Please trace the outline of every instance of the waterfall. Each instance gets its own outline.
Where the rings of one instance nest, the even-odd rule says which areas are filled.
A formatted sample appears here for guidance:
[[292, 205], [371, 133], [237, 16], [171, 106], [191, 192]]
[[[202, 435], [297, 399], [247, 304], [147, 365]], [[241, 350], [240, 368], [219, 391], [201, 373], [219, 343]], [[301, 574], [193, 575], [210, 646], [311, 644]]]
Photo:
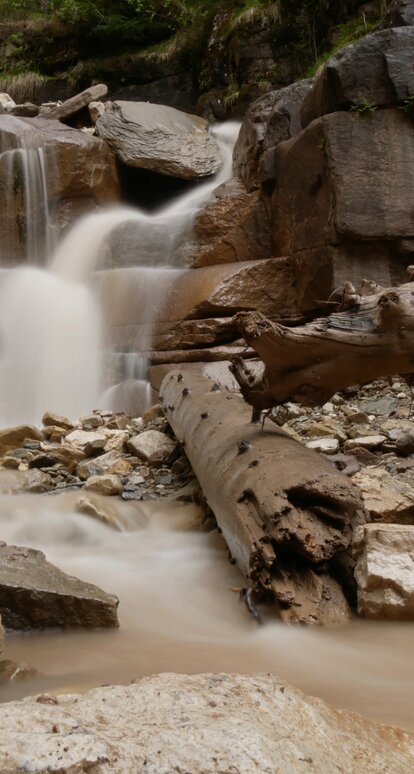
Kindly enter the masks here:
[[[128, 382], [138, 388], [144, 403], [150, 400], [146, 359], [140, 354], [149, 350], [153, 326], [163, 306], [170, 284], [180, 270], [171, 265], [178, 246], [191, 232], [194, 216], [216, 187], [231, 176], [232, 150], [239, 128], [236, 123], [214, 129], [224, 160], [222, 170], [214, 179], [203, 183], [153, 214], [129, 207], [119, 207], [98, 212], [81, 218], [63, 238], [44, 269], [32, 264], [44, 264], [32, 239], [38, 238], [41, 228], [33, 215], [25, 218], [31, 223], [26, 246], [31, 265], [2, 272], [0, 296], [0, 421], [2, 425], [21, 422], [39, 422], [44, 411], [51, 410], [74, 419], [98, 407], [111, 407], [115, 398], [116, 377], [105, 391], [104, 368], [108, 363], [103, 354], [105, 326], [100, 313], [96, 290], [99, 279], [99, 270], [108, 258], [109, 236], [117, 226], [133, 223], [135, 229], [134, 238], [138, 245], [157, 243], [157, 255], [149, 260], [144, 255], [138, 268], [141, 290], [136, 302], [143, 310], [145, 324], [131, 351], [119, 353], [110, 362], [121, 382]], [[33, 203], [41, 198], [41, 210], [48, 218], [46, 180], [41, 149], [34, 144], [31, 170], [26, 180], [37, 179], [36, 187], [31, 181], [25, 200], [34, 212]], [[110, 298], [113, 305], [123, 305], [124, 298]], [[24, 130], [23, 136], [33, 142], [32, 133]], [[95, 284], [89, 280], [96, 269]]]
[[[32, 124], [13, 116], [2, 116], [2, 131], [0, 135], [0, 168], [3, 236], [0, 245], [0, 264], [11, 263], [18, 258], [25, 257], [26, 261], [36, 265], [42, 264], [53, 248], [53, 227], [49, 210], [47, 183], [48, 177], [45, 148], [40, 135]], [[10, 134], [6, 131], [10, 126]]]

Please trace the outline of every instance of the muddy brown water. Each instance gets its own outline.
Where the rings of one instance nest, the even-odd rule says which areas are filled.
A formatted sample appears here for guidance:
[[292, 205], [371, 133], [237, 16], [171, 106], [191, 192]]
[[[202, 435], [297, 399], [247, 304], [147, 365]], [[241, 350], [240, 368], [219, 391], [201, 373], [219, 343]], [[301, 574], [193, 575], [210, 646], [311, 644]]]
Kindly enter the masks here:
[[243, 584], [237, 569], [228, 562], [226, 547], [217, 532], [206, 533], [200, 529], [200, 514], [196, 507], [182, 504], [124, 503], [111, 497], [111, 506], [118, 508], [130, 526], [128, 532], [116, 532], [86, 516], [74, 513], [75, 493], [57, 496], [0, 496], [0, 538], [14, 544], [40, 548], [52, 562], [69, 573], [96, 584], [119, 597], [120, 630], [8, 634], [4, 658], [23, 660], [38, 668], [42, 676], [0, 688], [0, 699], [5, 702], [34, 692], [73, 692], [104, 684], [125, 683], [144, 675], [167, 671], [194, 673], [210, 671], [273, 672], [292, 684], [339, 707], [355, 710], [373, 719], [414, 729], [413, 687], [414, 683], [414, 628], [413, 624], [354, 622], [345, 627], [323, 628], [290, 627], [276, 622], [259, 627], [249, 617], [235, 590]]

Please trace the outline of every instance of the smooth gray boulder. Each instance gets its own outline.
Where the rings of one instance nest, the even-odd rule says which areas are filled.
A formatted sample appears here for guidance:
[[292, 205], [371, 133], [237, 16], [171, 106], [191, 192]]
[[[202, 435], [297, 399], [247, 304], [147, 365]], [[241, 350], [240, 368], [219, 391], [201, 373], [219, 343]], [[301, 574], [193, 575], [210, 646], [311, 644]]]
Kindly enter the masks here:
[[45, 555], [40, 551], [29, 548], [0, 544], [0, 614], [4, 625], [9, 628], [18, 630], [31, 629], [42, 629], [52, 627], [118, 627], [117, 613], [118, 599], [95, 586], [68, 575], [47, 561]]
[[105, 140], [124, 164], [149, 170], [165, 175], [186, 179], [195, 179], [209, 176], [217, 172], [223, 164], [218, 145], [208, 131], [208, 123], [200, 117], [188, 114], [170, 107], [143, 102], [115, 101], [96, 122], [96, 133]]
[[272, 675], [206, 674], [202, 675], [162, 674], [143, 678], [137, 684], [98, 688], [82, 695], [40, 696], [0, 705], [0, 771], [6, 773], [29, 771], [38, 774], [77, 774], [88, 771], [103, 774], [168, 774], [175, 772], [198, 774], [328, 774], [406, 774], [414, 768], [414, 734], [399, 729], [369, 721], [355, 713], [332, 709], [322, 700], [308, 696]]
[[393, 0], [388, 9], [383, 22], [381, 26], [385, 28], [389, 27], [414, 26], [414, 0]]
[[368, 35], [355, 43], [344, 48], [328, 60], [317, 78], [313, 87], [304, 98], [301, 110], [301, 119], [303, 128], [320, 116], [353, 106], [362, 111], [381, 106], [391, 106], [408, 99], [414, 94], [414, 27], [409, 27], [382, 30]]

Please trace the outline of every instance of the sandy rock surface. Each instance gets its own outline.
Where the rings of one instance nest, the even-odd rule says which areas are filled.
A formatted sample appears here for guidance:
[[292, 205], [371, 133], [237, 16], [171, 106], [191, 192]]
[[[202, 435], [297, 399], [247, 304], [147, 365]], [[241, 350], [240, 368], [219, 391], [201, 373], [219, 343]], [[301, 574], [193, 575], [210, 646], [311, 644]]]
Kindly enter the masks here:
[[355, 714], [331, 709], [322, 701], [305, 695], [271, 675], [244, 676], [223, 674], [190, 676], [171, 674], [163, 674], [142, 679], [136, 684], [96, 689], [84, 695], [68, 695], [55, 698], [42, 696], [0, 706], [0, 769], [3, 774], [25, 771], [41, 774], [76, 774], [87, 771], [105, 774], [169, 774], [173, 772], [197, 774], [291, 774], [341, 772], [348, 774], [406, 774], [414, 768], [414, 738], [402, 731], [370, 722]]

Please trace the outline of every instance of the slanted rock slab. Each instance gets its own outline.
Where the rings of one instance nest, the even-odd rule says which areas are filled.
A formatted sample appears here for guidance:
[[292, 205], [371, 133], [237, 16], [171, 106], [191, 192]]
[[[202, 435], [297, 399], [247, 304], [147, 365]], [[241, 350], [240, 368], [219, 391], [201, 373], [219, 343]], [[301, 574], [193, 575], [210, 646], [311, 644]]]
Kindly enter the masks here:
[[2, 544], [0, 548], [0, 612], [4, 626], [13, 629], [42, 629], [50, 627], [118, 627], [117, 613], [118, 599], [95, 586], [68, 575], [47, 561], [43, 552], [33, 549]]
[[394, 524], [367, 524], [356, 529], [354, 547], [358, 558], [355, 573], [358, 589], [358, 613], [366, 618], [381, 619], [414, 620], [414, 526]]
[[5, 772], [32, 771], [41, 774], [53, 772], [64, 774], [96, 770], [103, 774], [190, 772], [194, 774], [276, 774], [318, 774], [339, 771], [349, 774], [406, 774], [414, 768], [413, 735], [401, 730], [367, 721], [357, 714], [331, 709], [321, 700], [307, 696], [272, 675], [195, 675], [164, 674], [143, 678], [133, 685], [99, 688], [82, 695], [58, 696], [52, 704], [35, 697], [0, 705], [0, 771]]
[[220, 169], [223, 164], [219, 148], [213, 137], [209, 135], [207, 122], [198, 116], [190, 115], [170, 107], [143, 102], [115, 101], [98, 119], [96, 125], [96, 133], [106, 141], [123, 163], [129, 166], [147, 169], [164, 175], [187, 179], [206, 177], [215, 173]]

